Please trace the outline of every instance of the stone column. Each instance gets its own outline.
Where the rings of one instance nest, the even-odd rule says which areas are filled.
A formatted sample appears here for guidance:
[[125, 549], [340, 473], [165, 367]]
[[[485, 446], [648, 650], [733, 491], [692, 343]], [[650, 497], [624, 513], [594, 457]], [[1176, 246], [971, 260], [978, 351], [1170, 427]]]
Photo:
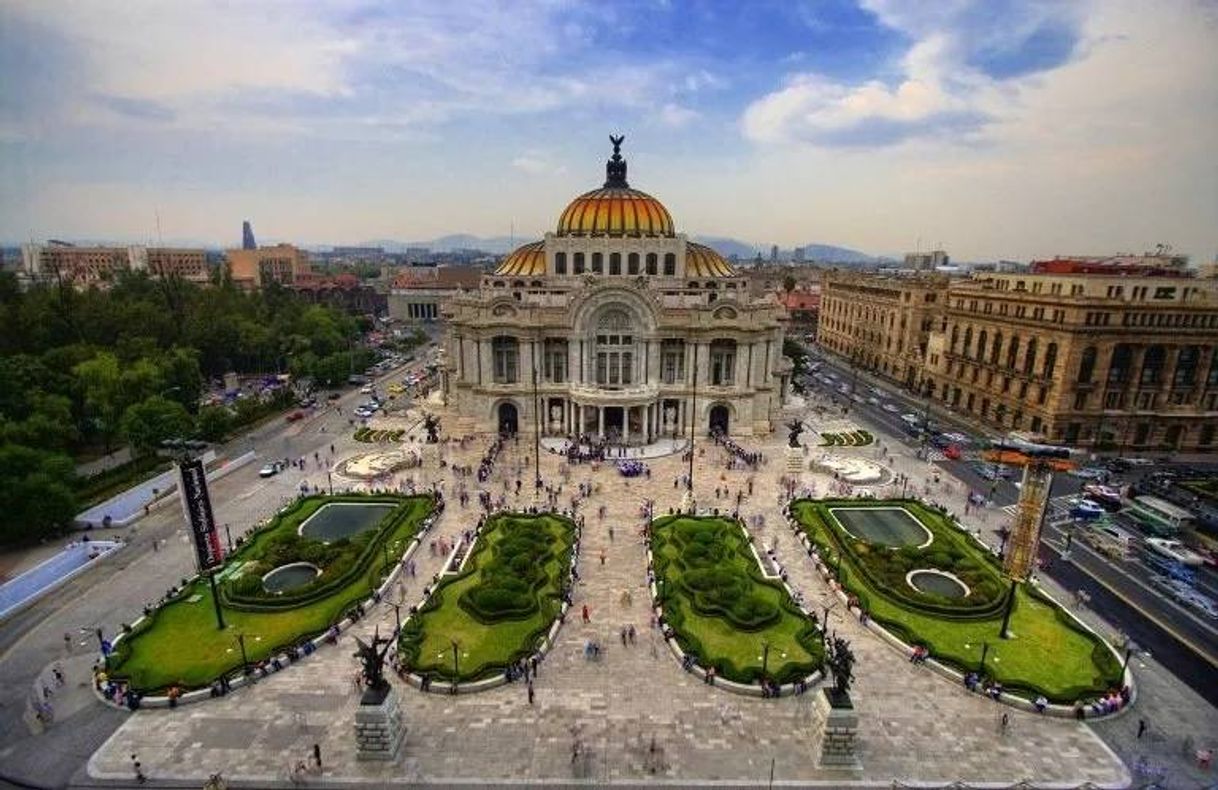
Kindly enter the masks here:
[[633, 407], [625, 406], [623, 409], [623, 416], [622, 435], [621, 439], [623, 446], [629, 443], [629, 428], [631, 411]]
[[597, 406], [598, 426], [598, 439], [603, 440], [605, 435], [604, 418], [604, 406]]

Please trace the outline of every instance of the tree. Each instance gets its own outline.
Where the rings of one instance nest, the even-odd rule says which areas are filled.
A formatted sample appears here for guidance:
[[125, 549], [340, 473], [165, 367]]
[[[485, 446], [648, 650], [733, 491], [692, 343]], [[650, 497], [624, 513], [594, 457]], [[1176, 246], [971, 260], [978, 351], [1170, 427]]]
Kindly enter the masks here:
[[783, 285], [784, 291], [788, 294], [795, 290], [797, 283], [796, 278], [791, 274], [787, 274], [783, 280]]
[[71, 524], [77, 509], [76, 498], [67, 482], [74, 477], [74, 466], [67, 456], [10, 443], [0, 446], [0, 512], [4, 512], [4, 518], [0, 520], [0, 542], [7, 543], [27, 542], [47, 538]]
[[111, 441], [118, 428], [119, 418], [122, 412], [121, 393], [121, 376], [117, 358], [111, 353], [102, 353], [89, 360], [77, 364], [73, 370], [82, 391], [86, 415], [93, 420], [98, 432], [102, 435], [105, 453], [110, 451]]
[[196, 421], [196, 433], [200, 438], [210, 442], [216, 442], [222, 440], [233, 427], [233, 415], [226, 406], [208, 406], [200, 409]]
[[161, 443], [167, 439], [188, 436], [192, 430], [192, 423], [190, 415], [180, 403], [155, 395], [129, 407], [124, 412], [121, 423], [123, 433], [132, 446], [142, 452], [150, 452], [160, 447]]

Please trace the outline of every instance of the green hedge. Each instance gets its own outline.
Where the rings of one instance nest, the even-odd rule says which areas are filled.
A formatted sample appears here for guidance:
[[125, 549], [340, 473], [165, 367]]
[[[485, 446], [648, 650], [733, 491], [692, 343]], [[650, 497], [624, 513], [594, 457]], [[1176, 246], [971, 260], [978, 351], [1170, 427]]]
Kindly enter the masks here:
[[556, 514], [497, 513], [488, 520], [459, 573], [444, 576], [427, 599], [404, 625], [398, 647], [404, 664], [419, 673], [451, 681], [453, 675], [445, 653], [448, 639], [459, 637], [470, 656], [460, 663], [458, 681], [468, 682], [500, 674], [508, 666], [533, 654], [560, 612], [578, 528], [570, 518]]
[[[794, 642], [803, 653], [784, 661], [778, 649], [771, 654], [766, 674], [777, 683], [792, 682], [814, 673], [823, 664], [823, 646], [814, 622], [795, 605], [780, 582], [764, 577], [738, 523], [722, 517], [667, 516], [653, 521], [651, 533], [652, 556], [665, 620], [674, 630], [678, 644], [702, 666], [714, 666], [721, 677], [748, 685], [760, 681], [762, 674], [756, 655], [762, 641]], [[734, 634], [727, 645], [723, 644], [724, 630]], [[710, 648], [707, 639], [714, 639], [720, 648]]]

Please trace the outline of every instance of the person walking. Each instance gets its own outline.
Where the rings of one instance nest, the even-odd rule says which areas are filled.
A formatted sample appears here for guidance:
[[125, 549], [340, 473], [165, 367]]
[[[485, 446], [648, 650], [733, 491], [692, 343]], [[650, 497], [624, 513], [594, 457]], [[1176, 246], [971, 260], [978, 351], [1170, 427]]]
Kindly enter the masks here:
[[1139, 719], [1138, 724], [1136, 737], [1138, 740], [1142, 738], [1147, 728], [1147, 725], [1144, 719]]
[[315, 742], [312, 748], [313, 756], [313, 760], [317, 769], [320, 771], [322, 767], [322, 761], [320, 745]]
[[138, 784], [142, 785], [147, 782], [147, 778], [142, 770], [142, 766], [136, 754], [132, 754], [131, 757], [133, 770], [135, 779]]
[[590, 611], [588, 606], [585, 603], [582, 607], [582, 620], [584, 624], [590, 623]]
[[530, 679], [527, 684], [527, 695], [528, 703], [530, 706], [534, 705], [535, 694], [533, 682]]

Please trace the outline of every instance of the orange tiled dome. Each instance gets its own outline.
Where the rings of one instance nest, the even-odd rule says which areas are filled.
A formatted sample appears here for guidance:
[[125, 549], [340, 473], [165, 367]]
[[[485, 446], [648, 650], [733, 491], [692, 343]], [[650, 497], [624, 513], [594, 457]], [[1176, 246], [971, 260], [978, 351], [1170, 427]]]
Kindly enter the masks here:
[[501, 276], [532, 276], [545, 274], [545, 254], [543, 241], [536, 241], [521, 246], [511, 253], [496, 269], [494, 274]]
[[626, 187], [608, 187], [590, 191], [574, 199], [563, 212], [558, 222], [557, 236], [602, 236], [675, 237], [673, 218], [660, 201], [643, 192]]

